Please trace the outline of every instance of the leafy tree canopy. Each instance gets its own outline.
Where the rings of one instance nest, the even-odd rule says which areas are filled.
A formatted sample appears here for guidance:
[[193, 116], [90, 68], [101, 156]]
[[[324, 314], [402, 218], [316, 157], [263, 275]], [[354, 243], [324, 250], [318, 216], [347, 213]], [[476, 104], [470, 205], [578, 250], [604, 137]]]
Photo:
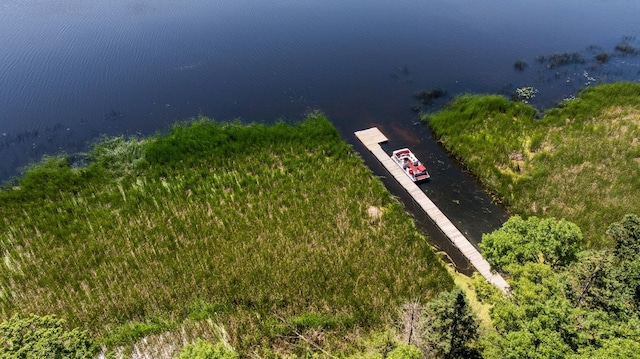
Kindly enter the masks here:
[[640, 238], [640, 219], [634, 215], [626, 215], [622, 221], [612, 225], [607, 233], [616, 240], [615, 249], [582, 252], [579, 260], [567, 267], [552, 268], [550, 264], [531, 261], [523, 264], [513, 263], [505, 267], [510, 274], [512, 293], [508, 295], [487, 294], [479, 297], [493, 305], [491, 312], [492, 324], [495, 330], [486, 337], [484, 358], [607, 358], [638, 357], [640, 346], [640, 312], [638, 308], [640, 273], [638, 264], [640, 257], [638, 242]]
[[512, 295], [503, 297], [496, 301], [491, 311], [492, 322], [496, 330], [488, 339], [490, 343], [485, 351], [485, 358], [563, 358], [572, 353], [577, 344], [578, 335], [576, 325], [577, 312], [563, 294], [563, 285], [559, 276], [554, 273], [550, 266], [540, 263], [526, 263], [524, 266], [512, 265], [509, 269], [513, 275], [512, 282]]
[[631, 263], [636, 261], [640, 255], [640, 218], [634, 214], [626, 214], [621, 222], [617, 222], [611, 225], [607, 231], [607, 234], [611, 236], [616, 242], [614, 252], [618, 259]]
[[575, 260], [582, 241], [582, 233], [576, 225], [568, 221], [549, 218], [530, 217], [526, 220], [517, 215], [512, 217], [499, 229], [489, 234], [483, 235], [480, 247], [486, 259], [496, 268], [505, 270], [511, 264], [523, 264], [529, 262], [540, 262], [548, 264], [554, 268], [565, 266]]
[[387, 359], [418, 359], [422, 358], [421, 351], [416, 347], [412, 345], [400, 344], [386, 356]]
[[439, 297], [428, 304], [425, 313], [425, 327], [424, 341], [427, 353], [439, 358], [479, 358], [480, 354], [475, 344], [479, 336], [477, 319], [470, 307], [463, 291], [455, 287], [452, 291], [440, 293]]
[[570, 267], [568, 275], [570, 288], [569, 294], [576, 306], [602, 310], [623, 319], [640, 314], [639, 306], [640, 296], [640, 217], [630, 214], [624, 217], [622, 221], [612, 224], [607, 232], [615, 241], [614, 249], [587, 252], [579, 261]]

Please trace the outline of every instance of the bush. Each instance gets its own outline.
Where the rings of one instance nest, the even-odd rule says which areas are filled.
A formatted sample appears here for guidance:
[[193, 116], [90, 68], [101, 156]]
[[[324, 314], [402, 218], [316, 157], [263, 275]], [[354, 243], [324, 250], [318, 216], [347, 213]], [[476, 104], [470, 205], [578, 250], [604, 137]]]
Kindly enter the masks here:
[[32, 314], [27, 317], [17, 315], [0, 324], [0, 358], [7, 359], [39, 359], [54, 358], [58, 359], [71, 358], [77, 359], [82, 358], [92, 358], [96, 352], [96, 347], [86, 331], [75, 329], [69, 331], [64, 328], [65, 321], [52, 316], [46, 316], [42, 317]]
[[420, 359], [422, 356], [420, 349], [412, 345], [407, 345], [401, 344], [393, 350], [388, 354], [387, 359]]
[[104, 344], [109, 347], [126, 345], [133, 343], [142, 338], [150, 334], [159, 333], [171, 328], [171, 324], [158, 320], [154, 321], [144, 322], [132, 322], [119, 326], [112, 330], [110, 332], [103, 340]]
[[59, 156], [55, 157], [45, 157], [42, 162], [27, 167], [24, 177], [18, 181], [24, 197], [39, 198], [58, 194], [61, 192], [71, 192], [75, 191], [80, 187], [82, 180], [80, 172], [72, 168], [69, 157], [65, 156]]

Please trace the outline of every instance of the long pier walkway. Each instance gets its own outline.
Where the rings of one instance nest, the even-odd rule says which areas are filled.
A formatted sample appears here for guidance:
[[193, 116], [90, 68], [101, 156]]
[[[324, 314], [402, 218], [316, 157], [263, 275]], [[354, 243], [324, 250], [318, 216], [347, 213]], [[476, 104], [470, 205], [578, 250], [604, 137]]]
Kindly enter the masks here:
[[485, 279], [506, 293], [509, 288], [508, 283], [498, 274], [491, 271], [490, 264], [484, 259], [480, 253], [469, 241], [425, 194], [404, 172], [391, 158], [382, 148], [380, 144], [388, 140], [376, 126], [369, 129], [355, 132], [356, 137], [363, 143], [368, 150], [372, 152], [375, 156], [391, 174], [407, 191], [441, 230], [462, 253], [476, 269]]

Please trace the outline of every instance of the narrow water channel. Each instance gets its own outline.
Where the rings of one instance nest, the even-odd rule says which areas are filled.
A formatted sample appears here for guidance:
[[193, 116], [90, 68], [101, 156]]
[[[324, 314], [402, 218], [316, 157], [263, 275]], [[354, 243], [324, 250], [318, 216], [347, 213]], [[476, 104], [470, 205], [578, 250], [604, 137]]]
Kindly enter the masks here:
[[[498, 203], [494, 202], [490, 196], [473, 176], [462, 169], [434, 139], [428, 127], [419, 123], [397, 121], [384, 124], [376, 125], [390, 140], [381, 146], [389, 154], [396, 149], [409, 147], [428, 168], [432, 179], [418, 185], [463, 234], [476, 246], [481, 240], [482, 234], [490, 232], [500, 227], [507, 218], [507, 213]], [[372, 154], [352, 135], [348, 139], [356, 151], [360, 153], [366, 163], [383, 182], [390, 192], [403, 203], [408, 212], [412, 214], [417, 225], [427, 236], [436, 249], [444, 253], [460, 272], [470, 275], [473, 269], [465, 258], [406, 191], [388, 172]]]

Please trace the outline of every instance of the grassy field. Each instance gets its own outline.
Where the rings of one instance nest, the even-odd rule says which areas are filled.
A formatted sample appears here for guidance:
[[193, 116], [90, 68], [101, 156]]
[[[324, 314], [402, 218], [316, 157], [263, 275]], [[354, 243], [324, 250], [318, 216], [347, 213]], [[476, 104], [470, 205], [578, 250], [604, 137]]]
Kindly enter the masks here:
[[203, 119], [175, 126], [168, 134], [143, 140], [119, 138], [102, 140], [89, 154], [90, 166], [73, 169], [66, 157], [54, 157], [32, 166], [16, 186], [6, 186], [0, 193], [0, 312], [3, 320], [15, 313], [55, 314], [68, 320], [70, 325], [84, 327], [108, 345], [123, 344], [147, 333], [169, 330], [185, 320], [204, 320], [221, 325], [231, 344], [242, 353], [297, 348], [291, 342], [300, 341], [291, 329], [321, 331], [318, 342], [325, 347], [341, 350], [349, 346], [354, 334], [392, 325], [398, 306], [406, 300], [425, 301], [454, 285], [451, 277], [408, 215], [321, 114], [313, 114], [299, 125], [259, 125], [221, 124]]
[[604, 233], [607, 227], [627, 213], [640, 213], [640, 135], [640, 84], [620, 83], [588, 88], [575, 99], [569, 100], [546, 112], [542, 119], [535, 119], [536, 111], [528, 105], [511, 102], [499, 96], [463, 96], [456, 99], [444, 110], [438, 113], [424, 115], [423, 119], [433, 130], [438, 139], [494, 193], [513, 213], [564, 218], [574, 222], [580, 226], [589, 245], [599, 247], [607, 243]]

